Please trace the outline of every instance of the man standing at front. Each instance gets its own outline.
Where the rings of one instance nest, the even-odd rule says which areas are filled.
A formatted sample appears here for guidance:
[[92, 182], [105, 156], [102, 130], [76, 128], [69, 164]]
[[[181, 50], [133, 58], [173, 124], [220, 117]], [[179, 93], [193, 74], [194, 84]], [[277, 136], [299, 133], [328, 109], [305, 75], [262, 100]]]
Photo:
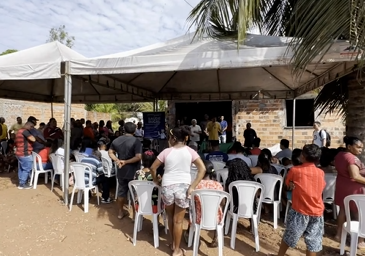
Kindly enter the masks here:
[[213, 117], [210, 122], [208, 122], [206, 130], [207, 130], [209, 138], [209, 142], [211, 143], [215, 143], [216, 141], [219, 145], [219, 134], [221, 131], [221, 127], [220, 123], [216, 121], [216, 117]]
[[32, 152], [33, 148], [32, 145], [36, 140], [34, 136], [29, 131], [34, 128], [34, 124], [30, 122], [27, 122], [22, 129], [17, 132], [15, 141], [16, 151], [16, 155], [18, 159], [19, 163], [18, 176], [19, 180], [19, 184], [18, 189], [30, 189], [31, 187], [26, 183], [29, 177], [29, 175], [32, 169], [32, 165], [33, 161], [32, 158]]
[[227, 121], [225, 119], [224, 121], [224, 116], [221, 116], [221, 120], [220, 124], [221, 128], [220, 143], [226, 143], [226, 131], [228, 127]]
[[[111, 145], [109, 151], [109, 155], [112, 160], [117, 163], [118, 168], [117, 173], [117, 177], [119, 185], [117, 193], [118, 193], [118, 197], [119, 209], [118, 219], [122, 219], [129, 214], [125, 212], [123, 207], [127, 200], [128, 189], [128, 183], [134, 178], [136, 171], [140, 169], [141, 165], [142, 149], [142, 145], [139, 139], [133, 136], [136, 130], [136, 125], [131, 122], [128, 122], [124, 124], [125, 135], [119, 137], [114, 140]], [[133, 212], [135, 211], [133, 203]]]

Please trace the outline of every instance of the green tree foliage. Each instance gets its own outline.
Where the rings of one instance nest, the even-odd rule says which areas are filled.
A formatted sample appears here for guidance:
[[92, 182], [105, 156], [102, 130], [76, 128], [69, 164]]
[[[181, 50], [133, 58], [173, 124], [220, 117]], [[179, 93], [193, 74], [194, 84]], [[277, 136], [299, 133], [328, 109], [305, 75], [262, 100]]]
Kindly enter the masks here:
[[7, 49], [7, 50], [1, 53], [0, 52], [0, 56], [10, 54], [18, 51], [15, 49]]
[[66, 29], [65, 25], [62, 25], [57, 28], [51, 28], [51, 30], [49, 32], [49, 37], [47, 41], [45, 42], [52, 42], [57, 41], [71, 48], [73, 47], [75, 41], [75, 37], [74, 36], [70, 36]]
[[[123, 103], [97, 104], [85, 104], [85, 109], [88, 111], [94, 111], [104, 113], [110, 113], [112, 117], [112, 121], [115, 122], [128, 118], [132, 117], [136, 117], [138, 112], [148, 112], [153, 111], [153, 103], [149, 102], [146, 102], [142, 103], [127, 103], [121, 104]], [[166, 107], [167, 103], [166, 101], [159, 101], [158, 103], [159, 107], [159, 111], [166, 111]]]

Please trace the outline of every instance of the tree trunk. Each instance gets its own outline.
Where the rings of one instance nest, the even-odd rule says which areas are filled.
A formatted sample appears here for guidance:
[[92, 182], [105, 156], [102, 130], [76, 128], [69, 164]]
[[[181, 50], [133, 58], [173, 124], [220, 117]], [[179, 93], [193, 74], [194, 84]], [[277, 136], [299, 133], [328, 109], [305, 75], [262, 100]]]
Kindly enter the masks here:
[[[358, 137], [365, 144], [365, 81], [359, 77], [359, 72], [355, 71], [348, 76], [348, 97], [346, 125], [346, 134], [349, 136], [353, 136]], [[365, 151], [363, 151], [359, 159], [365, 164]]]

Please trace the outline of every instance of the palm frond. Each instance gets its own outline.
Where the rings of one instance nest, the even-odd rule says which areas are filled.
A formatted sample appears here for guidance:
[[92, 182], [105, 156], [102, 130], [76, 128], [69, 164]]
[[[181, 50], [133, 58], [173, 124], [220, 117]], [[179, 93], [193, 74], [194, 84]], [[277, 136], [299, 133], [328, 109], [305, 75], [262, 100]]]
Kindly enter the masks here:
[[314, 110], [319, 111], [317, 115], [326, 114], [324, 115], [336, 113], [345, 119], [346, 117], [346, 113], [349, 94], [348, 93], [348, 80], [350, 79], [346, 76], [338, 79], [324, 86], [315, 99], [314, 104]]
[[[311, 0], [299, 0], [293, 11], [291, 25], [292, 23], [291, 30], [295, 38], [290, 45], [293, 51], [292, 63], [294, 67], [293, 72], [298, 77], [301, 75], [305, 67], [319, 57], [318, 62], [326, 54], [335, 41], [337, 39], [350, 31], [351, 10], [355, 8], [355, 7], [349, 4], [349, 1], [339, 0], [323, 1]], [[356, 26], [352, 26], [357, 28], [356, 32], [362, 31], [365, 27], [360, 29]], [[360, 23], [354, 22], [358, 25]], [[354, 45], [360, 45], [359, 43]]]
[[244, 40], [248, 29], [254, 26], [259, 26], [262, 24], [263, 18], [262, 14], [266, 8], [265, 2], [260, 0], [253, 0], [249, 1], [241, 0], [201, 0], [195, 8], [191, 11], [187, 20], [190, 24], [190, 28], [196, 26], [195, 37], [201, 38], [207, 36], [217, 39], [228, 39], [236, 41], [240, 43]]
[[292, 28], [291, 20], [292, 22], [292, 13], [296, 5], [299, 0], [264, 0], [261, 2], [265, 3], [265, 8], [262, 8], [266, 11], [261, 15], [263, 16], [261, 28], [260, 30], [262, 34], [265, 34], [275, 36], [292, 36], [294, 30], [290, 29]]

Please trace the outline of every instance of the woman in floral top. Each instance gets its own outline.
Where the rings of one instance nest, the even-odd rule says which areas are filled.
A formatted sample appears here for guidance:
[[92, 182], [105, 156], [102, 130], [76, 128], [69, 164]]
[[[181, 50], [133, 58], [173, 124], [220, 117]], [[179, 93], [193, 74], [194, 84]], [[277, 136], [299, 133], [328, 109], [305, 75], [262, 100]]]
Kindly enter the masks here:
[[[211, 161], [207, 160], [203, 160], [204, 163], [206, 168], [206, 172], [204, 177], [196, 187], [195, 190], [204, 189], [208, 189], [224, 191], [223, 186], [217, 181], [216, 180], [216, 174], [214, 170], [214, 167]], [[200, 224], [201, 218], [201, 204], [199, 198], [195, 197], [196, 217], [196, 222]], [[210, 247], [217, 247], [217, 233], [215, 232], [213, 239], [214, 240], [210, 243]], [[217, 221], [219, 222], [221, 221], [223, 216], [223, 212], [221, 208], [219, 208], [217, 214]], [[188, 237], [190, 225], [189, 226], [184, 237], [187, 242], [188, 238]], [[192, 211], [191, 207], [190, 206], [190, 211]], [[192, 212], [191, 215], [192, 217]]]

